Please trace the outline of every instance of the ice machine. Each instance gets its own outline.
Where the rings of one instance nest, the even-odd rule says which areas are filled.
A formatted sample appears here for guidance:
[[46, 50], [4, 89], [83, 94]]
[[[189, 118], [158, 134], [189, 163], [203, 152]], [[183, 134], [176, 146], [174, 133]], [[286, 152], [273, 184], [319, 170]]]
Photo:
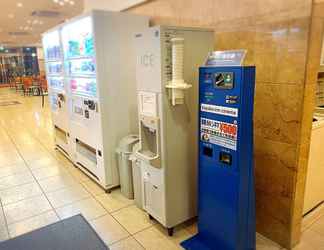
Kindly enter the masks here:
[[136, 154], [137, 162], [141, 167], [144, 208], [150, 216], [158, 221], [168, 229], [169, 235], [173, 234], [173, 227], [191, 218], [196, 215], [197, 160], [198, 102], [198, 68], [204, 61], [208, 52], [213, 50], [214, 38], [213, 31], [203, 29], [161, 26], [147, 29], [135, 35], [135, 40], [137, 56], [137, 86], [140, 145]]

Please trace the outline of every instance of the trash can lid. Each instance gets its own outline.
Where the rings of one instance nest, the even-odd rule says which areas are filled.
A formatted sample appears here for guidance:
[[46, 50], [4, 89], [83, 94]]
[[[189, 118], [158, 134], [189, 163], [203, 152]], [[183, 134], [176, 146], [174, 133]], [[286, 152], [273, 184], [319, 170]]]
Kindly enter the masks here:
[[136, 144], [139, 140], [139, 139], [138, 135], [131, 134], [121, 139], [118, 146], [119, 150], [124, 153], [132, 153], [134, 144]]

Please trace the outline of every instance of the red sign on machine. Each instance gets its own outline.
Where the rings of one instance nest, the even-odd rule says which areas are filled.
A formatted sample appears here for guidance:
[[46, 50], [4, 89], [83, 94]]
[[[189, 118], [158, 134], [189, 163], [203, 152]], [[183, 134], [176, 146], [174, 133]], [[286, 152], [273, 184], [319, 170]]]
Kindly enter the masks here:
[[236, 124], [228, 123], [220, 121], [203, 118], [201, 118], [201, 126], [200, 124], [201, 132], [201, 140], [217, 145], [228, 148], [234, 150], [236, 150], [237, 144], [237, 131], [238, 129]]

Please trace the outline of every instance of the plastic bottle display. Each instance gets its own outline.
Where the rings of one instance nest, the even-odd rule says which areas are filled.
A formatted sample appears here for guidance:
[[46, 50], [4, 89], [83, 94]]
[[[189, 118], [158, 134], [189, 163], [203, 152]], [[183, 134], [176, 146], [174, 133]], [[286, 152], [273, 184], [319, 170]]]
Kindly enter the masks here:
[[49, 85], [53, 88], [59, 89], [63, 89], [64, 87], [64, 85], [63, 78], [49, 78]]
[[72, 93], [81, 95], [86, 96], [96, 97], [97, 93], [97, 89], [96, 80], [94, 79], [82, 78], [79, 78], [75, 79], [71, 79], [70, 81], [70, 85], [71, 91]]
[[87, 33], [80, 34], [80, 36], [69, 40], [68, 43], [68, 55], [66, 55], [70, 58], [85, 56], [93, 56], [94, 54], [94, 45], [93, 38], [91, 33], [87, 32]]
[[63, 69], [62, 67], [62, 63], [58, 62], [60, 63], [48, 63], [48, 73], [51, 74], [61, 74]]
[[95, 73], [95, 64], [94, 59], [83, 59], [79, 60], [72, 60], [68, 62], [68, 70], [69, 74], [76, 75], [94, 75]]
[[46, 58], [49, 60], [55, 60], [60, 59], [62, 55], [61, 53], [61, 49], [59, 45], [55, 46], [47, 47], [46, 50]]

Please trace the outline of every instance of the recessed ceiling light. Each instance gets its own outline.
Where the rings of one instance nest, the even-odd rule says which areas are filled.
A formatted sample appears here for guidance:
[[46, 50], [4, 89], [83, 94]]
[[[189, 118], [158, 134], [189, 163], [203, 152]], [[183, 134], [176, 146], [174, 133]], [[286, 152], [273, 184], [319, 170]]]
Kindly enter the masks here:
[[10, 13], [11, 14], [8, 14], [9, 19], [10, 18], [14, 18], [15, 17], [14, 14]]
[[43, 25], [44, 22], [43, 21], [39, 21], [39, 24], [42, 25]]
[[24, 6], [23, 5], [21, 2], [19, 2], [16, 4], [18, 8], [19, 6], [20, 8]]
[[37, 24], [38, 22], [38, 20], [36, 19], [35, 20], [34, 19], [32, 23], [34, 24]]
[[64, 6], [64, 2], [59, 2], [59, 5]]
[[71, 4], [69, 5], [74, 5], [76, 3], [73, 1], [68, 2]]
[[56, 3], [58, 3], [60, 1], [58, 0], [52, 0]]
[[30, 24], [31, 22], [31, 20], [27, 20], [27, 23]]

